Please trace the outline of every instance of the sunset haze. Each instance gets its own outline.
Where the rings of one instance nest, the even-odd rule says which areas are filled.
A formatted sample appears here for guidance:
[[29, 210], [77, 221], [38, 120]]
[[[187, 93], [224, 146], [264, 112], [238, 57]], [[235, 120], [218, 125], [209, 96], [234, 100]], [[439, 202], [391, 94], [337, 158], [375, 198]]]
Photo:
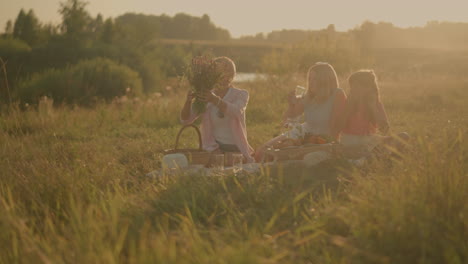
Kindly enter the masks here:
[[[251, 35], [262, 32], [266, 33], [274, 30], [289, 29], [319, 29], [324, 28], [330, 24], [334, 24], [337, 30], [344, 31], [357, 26], [366, 20], [377, 22], [382, 21], [389, 22], [401, 27], [423, 26], [429, 21], [437, 20], [442, 21], [467, 22], [466, 10], [468, 10], [468, 2], [460, 0], [434, 1], [425, 1], [421, 0], [409, 1], [398, 0], [392, 1], [359, 0], [355, 1], [312, 1], [302, 0], [273, 2], [264, 0], [254, 1], [241, 0], [237, 1], [226, 1], [204, 0], [194, 2], [177, 0], [167, 1], [134, 0], [136, 1], [89, 0], [87, 8], [94, 17], [100, 12], [104, 17], [116, 17], [128, 12], [159, 15], [163, 14], [172, 15], [181, 12], [197, 16], [208, 14], [213, 22], [218, 26], [227, 29], [233, 37], [239, 37], [243, 35]], [[33, 9], [41, 22], [45, 23], [50, 22], [58, 24], [61, 20], [58, 10], [60, 1], [56, 0], [44, 0], [40, 1], [30, 0], [0, 0], [0, 27], [2, 32], [8, 19], [13, 21], [21, 8], [26, 10]]]

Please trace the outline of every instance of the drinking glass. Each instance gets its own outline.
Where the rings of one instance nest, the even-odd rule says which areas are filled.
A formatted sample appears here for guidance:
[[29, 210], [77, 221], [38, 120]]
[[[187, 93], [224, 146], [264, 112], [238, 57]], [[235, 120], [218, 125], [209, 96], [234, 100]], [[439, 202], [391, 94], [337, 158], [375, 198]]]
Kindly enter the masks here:
[[297, 87], [296, 85], [295, 92], [296, 98], [302, 98], [305, 94], [306, 88], [298, 85]]
[[215, 153], [214, 158], [213, 168], [218, 171], [223, 171], [224, 169], [224, 162], [225, 164], [224, 157], [225, 159], [224, 154], [216, 154]]
[[234, 174], [236, 174], [237, 175], [241, 170], [242, 172], [243, 166], [243, 155], [241, 154], [232, 154], [232, 158], [233, 170]]

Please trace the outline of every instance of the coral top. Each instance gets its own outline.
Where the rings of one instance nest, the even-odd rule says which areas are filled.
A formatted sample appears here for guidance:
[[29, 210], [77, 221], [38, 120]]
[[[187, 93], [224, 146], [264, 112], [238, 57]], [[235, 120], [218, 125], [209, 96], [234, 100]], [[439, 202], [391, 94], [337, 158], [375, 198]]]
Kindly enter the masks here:
[[[254, 162], [252, 155], [253, 149], [249, 144], [247, 138], [247, 133], [245, 119], [245, 113], [249, 98], [249, 95], [247, 91], [231, 87], [223, 99], [227, 106], [224, 116], [229, 119], [229, 128], [232, 132], [233, 138], [236, 145], [248, 162]], [[189, 119], [180, 121], [185, 125], [192, 124], [200, 115], [202, 119], [200, 128], [202, 136], [203, 149], [207, 151], [214, 151], [219, 147], [214, 136], [213, 121], [211, 117], [212, 108], [216, 108], [216, 106], [208, 102], [206, 110], [203, 114], [198, 114], [192, 111]]]
[[345, 127], [342, 132], [346, 134], [355, 135], [371, 135], [377, 133], [377, 124], [388, 123], [387, 116], [383, 105], [380, 101], [377, 104], [377, 123], [372, 123], [364, 114], [362, 107], [354, 114], [350, 116], [347, 122]]

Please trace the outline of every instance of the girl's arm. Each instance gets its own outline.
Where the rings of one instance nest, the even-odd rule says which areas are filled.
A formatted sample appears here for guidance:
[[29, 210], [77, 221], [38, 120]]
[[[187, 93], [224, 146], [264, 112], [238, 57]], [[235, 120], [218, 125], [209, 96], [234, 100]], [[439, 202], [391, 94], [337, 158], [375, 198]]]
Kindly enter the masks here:
[[387, 134], [389, 132], [390, 128], [387, 115], [385, 109], [383, 105], [380, 101], [377, 101], [377, 102], [371, 109], [378, 128], [383, 134]]

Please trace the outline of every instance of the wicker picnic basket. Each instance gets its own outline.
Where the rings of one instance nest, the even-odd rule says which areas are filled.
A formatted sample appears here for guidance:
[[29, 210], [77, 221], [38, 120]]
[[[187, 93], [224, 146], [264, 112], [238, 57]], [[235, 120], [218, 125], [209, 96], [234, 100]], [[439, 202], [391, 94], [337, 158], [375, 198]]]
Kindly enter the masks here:
[[[210, 165], [212, 157], [212, 153], [209, 152], [202, 149], [202, 140], [200, 131], [198, 127], [194, 125], [186, 125], [181, 128], [176, 136], [176, 140], [174, 149], [169, 149], [162, 152], [165, 154], [169, 154], [180, 153], [185, 155], [190, 164], [194, 164], [203, 165], [207, 167]], [[181, 135], [183, 131], [189, 127], [194, 128], [197, 133], [198, 137], [199, 145], [198, 149], [179, 149], [179, 140]]]

